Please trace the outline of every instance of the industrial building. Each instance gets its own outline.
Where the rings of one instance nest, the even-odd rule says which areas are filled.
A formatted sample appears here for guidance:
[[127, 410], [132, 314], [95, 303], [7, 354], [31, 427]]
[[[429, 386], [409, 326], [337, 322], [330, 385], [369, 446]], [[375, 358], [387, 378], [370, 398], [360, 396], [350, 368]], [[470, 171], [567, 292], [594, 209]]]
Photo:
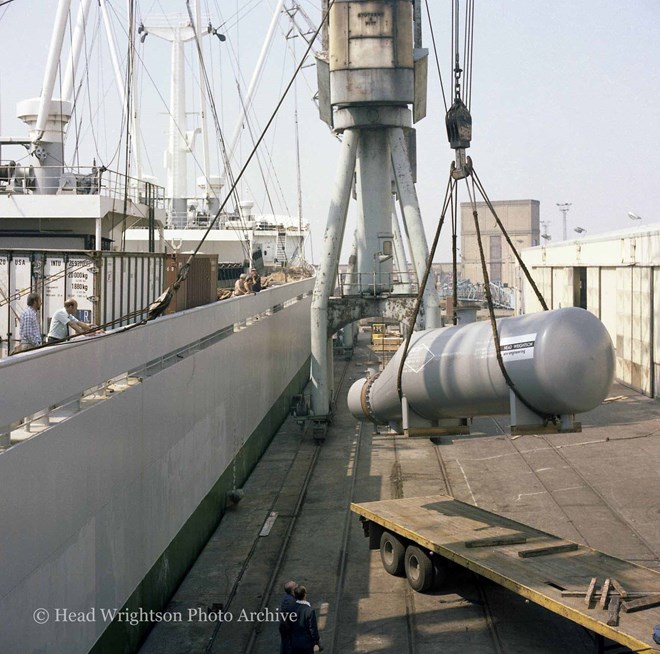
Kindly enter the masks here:
[[[660, 224], [653, 224], [525, 249], [522, 256], [550, 309], [573, 306], [580, 307], [593, 313], [605, 324], [616, 349], [616, 376], [619, 381], [651, 397], [660, 397]], [[542, 310], [532, 288], [518, 269], [517, 275], [523, 280], [521, 313], [530, 313]]]
[[[518, 287], [515, 258], [488, 206], [483, 202], [476, 205], [485, 257], [491, 282], [498, 282], [511, 287]], [[519, 250], [540, 245], [540, 204], [538, 200], [525, 199], [523, 200], [493, 201], [492, 205], [515, 246]], [[473, 282], [481, 282], [483, 278], [477, 235], [473, 219], [471, 202], [462, 202], [461, 207], [461, 251], [462, 277]]]

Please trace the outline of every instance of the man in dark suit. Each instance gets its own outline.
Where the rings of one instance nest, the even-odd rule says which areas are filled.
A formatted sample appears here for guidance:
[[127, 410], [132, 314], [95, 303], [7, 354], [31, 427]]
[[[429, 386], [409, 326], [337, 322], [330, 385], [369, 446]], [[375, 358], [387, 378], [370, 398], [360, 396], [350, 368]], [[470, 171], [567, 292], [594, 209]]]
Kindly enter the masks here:
[[280, 604], [279, 630], [281, 641], [280, 654], [292, 654], [291, 636], [292, 632], [292, 626], [296, 618], [295, 616], [297, 608], [296, 600], [293, 594], [297, 586], [296, 581], [288, 581], [284, 586], [285, 591]]
[[292, 632], [291, 636], [292, 650], [292, 654], [313, 654], [315, 645], [319, 647], [319, 652], [323, 649], [320, 644], [320, 642], [315, 612], [306, 598], [307, 594], [304, 586], [298, 586], [294, 591], [294, 596], [296, 599], [296, 604], [297, 620], [292, 623]]

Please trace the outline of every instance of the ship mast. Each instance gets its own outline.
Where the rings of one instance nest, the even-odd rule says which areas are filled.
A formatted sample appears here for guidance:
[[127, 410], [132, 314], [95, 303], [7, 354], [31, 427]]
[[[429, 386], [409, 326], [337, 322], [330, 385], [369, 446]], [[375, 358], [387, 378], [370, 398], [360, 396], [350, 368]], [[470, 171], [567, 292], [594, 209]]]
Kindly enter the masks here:
[[150, 34], [171, 43], [170, 113], [168, 147], [166, 154], [167, 171], [166, 196], [169, 201], [169, 212], [168, 223], [175, 228], [185, 227], [187, 220], [187, 153], [189, 149], [189, 138], [186, 131], [185, 89], [184, 74], [184, 44], [195, 38], [195, 31], [190, 21], [186, 20], [176, 23], [164, 24], [145, 22], [143, 28]]
[[31, 143], [30, 162], [34, 167], [37, 194], [55, 194], [58, 190], [63, 169], [64, 151], [63, 136], [72, 114], [72, 104], [65, 99], [53, 100], [53, 94], [69, 12], [71, 0], [60, 0], [55, 19], [42, 86], [42, 92], [40, 97], [19, 102], [17, 106], [18, 117], [27, 124]]

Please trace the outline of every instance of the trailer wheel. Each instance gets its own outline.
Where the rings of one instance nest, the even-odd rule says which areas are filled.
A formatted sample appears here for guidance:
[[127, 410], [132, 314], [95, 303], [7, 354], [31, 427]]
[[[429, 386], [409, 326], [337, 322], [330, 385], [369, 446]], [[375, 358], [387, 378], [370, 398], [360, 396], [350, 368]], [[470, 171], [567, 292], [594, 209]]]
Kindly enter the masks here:
[[403, 576], [405, 572], [404, 558], [406, 549], [400, 538], [391, 532], [383, 531], [380, 540], [380, 548], [381, 560], [384, 568], [389, 574], [397, 576]]
[[418, 592], [423, 592], [429, 589], [433, 583], [433, 564], [430, 557], [418, 547], [411, 545], [406, 549], [405, 556], [405, 568], [406, 576], [412, 589]]

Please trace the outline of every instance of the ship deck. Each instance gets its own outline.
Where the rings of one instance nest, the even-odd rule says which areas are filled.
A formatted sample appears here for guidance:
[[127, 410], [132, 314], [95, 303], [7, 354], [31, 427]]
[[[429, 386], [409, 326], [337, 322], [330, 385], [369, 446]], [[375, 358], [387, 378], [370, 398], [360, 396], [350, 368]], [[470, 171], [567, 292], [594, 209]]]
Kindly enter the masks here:
[[[351, 504], [444, 494], [555, 536], [658, 571], [660, 567], [660, 473], [660, 403], [617, 384], [604, 404], [581, 417], [583, 433], [511, 436], [503, 417], [474, 419], [471, 436], [412, 439], [372, 431], [370, 426], [357, 424], [346, 409], [346, 390], [375, 356], [366, 346], [358, 345], [352, 361], [336, 361], [337, 408], [324, 444], [315, 444], [311, 428], [301, 429], [295, 416], [288, 417], [244, 487], [245, 496], [225, 517], [166, 610], [170, 613], [153, 630], [140, 651], [145, 654], [248, 652], [258, 654], [275, 651], [280, 641], [272, 613], [279, 606], [283, 585], [290, 578], [305, 586], [319, 618], [321, 642], [326, 652], [491, 653], [593, 653], [600, 644], [589, 630], [481, 576], [456, 566], [442, 588], [423, 594], [413, 592], [405, 579], [388, 575], [381, 566], [379, 551], [369, 549], [357, 516], [350, 511]], [[642, 631], [648, 618], [649, 641], [653, 628], [651, 611], [634, 613]], [[630, 651], [607, 641], [607, 651]], [[584, 599], [572, 598], [577, 607]]]

